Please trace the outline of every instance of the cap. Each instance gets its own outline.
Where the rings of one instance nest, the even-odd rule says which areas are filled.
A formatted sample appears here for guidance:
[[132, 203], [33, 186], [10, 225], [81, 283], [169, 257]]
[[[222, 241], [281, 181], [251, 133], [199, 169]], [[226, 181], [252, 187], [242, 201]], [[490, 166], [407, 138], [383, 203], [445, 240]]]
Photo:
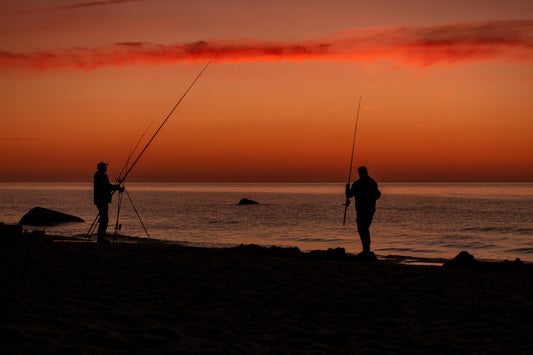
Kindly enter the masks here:
[[109, 163], [101, 162], [97, 164], [97, 167], [106, 167], [108, 164]]

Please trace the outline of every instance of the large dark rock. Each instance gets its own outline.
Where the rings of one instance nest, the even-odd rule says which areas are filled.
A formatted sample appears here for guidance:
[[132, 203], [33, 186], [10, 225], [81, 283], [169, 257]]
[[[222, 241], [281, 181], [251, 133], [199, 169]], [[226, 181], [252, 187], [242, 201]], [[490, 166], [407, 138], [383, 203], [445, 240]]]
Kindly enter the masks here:
[[40, 207], [36, 207], [31, 209], [28, 213], [24, 215], [18, 223], [23, 225], [38, 226], [52, 226], [64, 223], [81, 222], [85, 221], [79, 217], [48, 209]]
[[248, 198], [243, 198], [239, 201], [238, 205], [254, 205], [259, 204], [259, 203], [253, 200], [247, 199]]

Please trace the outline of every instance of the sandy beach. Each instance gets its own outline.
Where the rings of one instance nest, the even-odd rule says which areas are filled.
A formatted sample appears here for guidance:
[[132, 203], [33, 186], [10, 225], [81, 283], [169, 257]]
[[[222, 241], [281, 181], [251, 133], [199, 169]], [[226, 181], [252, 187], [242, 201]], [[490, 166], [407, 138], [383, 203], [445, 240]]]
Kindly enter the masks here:
[[351, 258], [336, 259], [266, 255], [222, 249], [193, 248], [161, 243], [120, 243], [102, 246], [87, 242], [17, 241], [1, 240], [2, 318], [0, 328], [2, 353], [66, 352], [71, 353], [245, 353], [261, 354], [282, 353], [342, 353], [357, 354], [380, 353], [528, 353], [532, 347], [533, 286], [531, 268], [516, 270], [481, 268], [469, 269], [406, 265], [391, 261], [359, 262]]

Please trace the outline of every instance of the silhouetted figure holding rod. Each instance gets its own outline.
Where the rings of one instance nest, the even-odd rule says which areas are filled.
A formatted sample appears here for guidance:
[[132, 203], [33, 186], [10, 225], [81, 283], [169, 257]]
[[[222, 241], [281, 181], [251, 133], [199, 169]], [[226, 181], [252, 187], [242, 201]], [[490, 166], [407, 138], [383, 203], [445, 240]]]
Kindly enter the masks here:
[[101, 162], [97, 164], [97, 171], [94, 175], [94, 203], [97, 207], [99, 212], [99, 224], [97, 234], [97, 243], [106, 243], [105, 236], [109, 220], [108, 211], [109, 204], [112, 199], [112, 191], [119, 190], [121, 193], [125, 189], [118, 184], [116, 185], [111, 184], [107, 175], [107, 163]]
[[357, 227], [363, 247], [363, 254], [371, 254], [370, 247], [371, 242], [369, 229], [373, 219], [374, 214], [376, 210], [376, 202], [381, 196], [377, 183], [368, 175], [367, 167], [362, 166], [358, 168], [359, 179], [353, 183], [353, 185], [346, 184], [346, 189], [345, 193], [347, 199], [355, 196], [355, 206], [357, 218]]

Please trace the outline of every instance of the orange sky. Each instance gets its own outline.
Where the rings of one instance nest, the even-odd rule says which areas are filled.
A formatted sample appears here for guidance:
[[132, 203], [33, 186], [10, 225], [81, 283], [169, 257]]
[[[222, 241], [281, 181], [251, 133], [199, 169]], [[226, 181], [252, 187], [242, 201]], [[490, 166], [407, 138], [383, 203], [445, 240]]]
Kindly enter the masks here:
[[343, 182], [347, 177], [357, 101], [362, 96], [354, 165], [366, 164], [372, 176], [381, 181], [533, 181], [533, 99], [533, 5], [528, 1], [422, 1], [317, 1], [165, 1], [161, 0], [35, 1], [6, 0], [0, 6], [0, 181], [90, 181], [97, 161], [108, 161], [110, 177], [118, 173], [134, 144], [152, 121], [147, 137], [151, 136], [206, 62], [213, 61], [146, 152], [129, 177], [129, 181], [223, 182], [262, 181]]

